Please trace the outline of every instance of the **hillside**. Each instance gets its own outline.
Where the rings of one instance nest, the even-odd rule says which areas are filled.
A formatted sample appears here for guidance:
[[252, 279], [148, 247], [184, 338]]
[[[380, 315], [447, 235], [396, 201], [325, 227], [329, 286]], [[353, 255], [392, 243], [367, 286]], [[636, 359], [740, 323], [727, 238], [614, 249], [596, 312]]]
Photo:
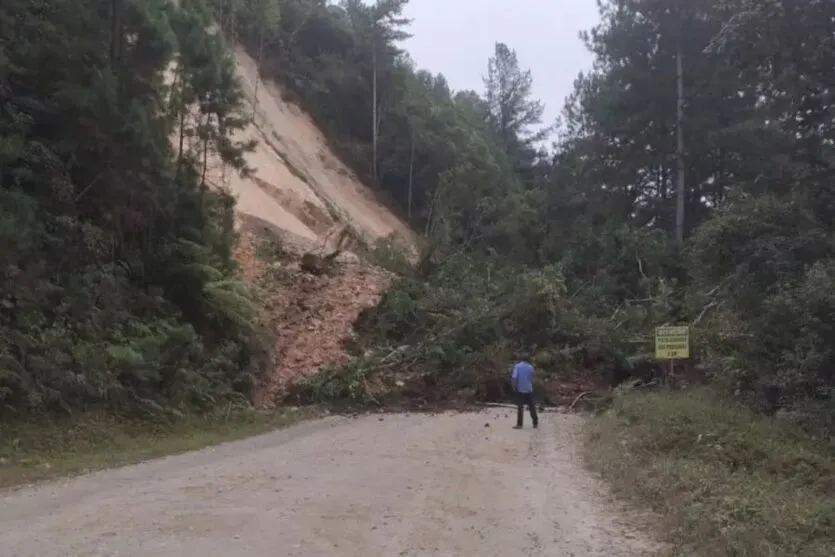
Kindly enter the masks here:
[[[408, 227], [376, 198], [374, 193], [332, 152], [325, 137], [305, 111], [285, 98], [280, 86], [269, 80], [265, 81], [258, 76], [256, 62], [239, 46], [235, 51], [236, 70], [246, 97], [246, 110], [254, 115], [252, 123], [239, 132], [236, 140], [257, 140], [255, 150], [245, 155], [247, 164], [255, 170], [251, 176], [243, 177], [225, 168], [217, 158], [212, 165], [212, 181], [229, 189], [237, 201], [236, 209], [245, 228], [257, 225], [261, 221], [290, 242], [310, 246], [324, 244], [345, 229], [349, 232], [354, 248], [358, 241], [367, 245], [380, 238], [395, 235], [410, 246], [414, 246], [415, 237]], [[256, 80], [259, 80], [256, 103]]]
[[[338, 249], [370, 252], [376, 239], [393, 235], [413, 247], [416, 238], [329, 150], [324, 137], [303, 111], [283, 99], [276, 84], [262, 83], [255, 103], [255, 63], [240, 49], [231, 49], [233, 33], [216, 24], [223, 16], [203, 1], [116, 2], [109, 13], [95, 0], [78, 5], [62, 0], [43, 6], [16, 1], [0, 9], [0, 230], [0, 414], [18, 420], [91, 412], [137, 417], [177, 417], [231, 403], [248, 405], [262, 393], [262, 385], [291, 362], [294, 349], [308, 357], [287, 371], [303, 365], [306, 373], [347, 358], [340, 344], [360, 310], [375, 301], [390, 279], [344, 254], [337, 273], [319, 273], [316, 291], [301, 295], [308, 277], [297, 261], [302, 252]], [[282, 253], [282, 278], [254, 285], [266, 262], [248, 258], [267, 242]], [[29, 43], [48, 29], [49, 40]], [[331, 299], [337, 308], [319, 303]]]
[[321, 274], [312, 274], [301, 268], [299, 254], [291, 250], [263, 254], [277, 246], [272, 240], [275, 235], [251, 232], [244, 235], [239, 242], [236, 253], [244, 277], [259, 293], [259, 314], [262, 324], [269, 333], [273, 348], [268, 366], [260, 377], [253, 394], [253, 403], [258, 407], [271, 407], [280, 402], [290, 386], [326, 367], [345, 364], [351, 359], [345, 346], [352, 336], [353, 324], [362, 311], [376, 305], [393, 280], [392, 274], [352, 257], [340, 257], [328, 272]]
[[[415, 234], [376, 197], [332, 151], [324, 136], [303, 108], [287, 101], [280, 85], [258, 77], [256, 62], [240, 47], [235, 49], [236, 73], [245, 93], [245, 110], [255, 118], [235, 136], [240, 142], [255, 140], [255, 149], [243, 155], [252, 172], [245, 176], [231, 170], [217, 156], [210, 164], [210, 182], [231, 192], [236, 199], [236, 226], [242, 233], [236, 254], [247, 281], [261, 291], [261, 315], [275, 340], [271, 364], [255, 392], [256, 406], [271, 406], [290, 384], [327, 366], [343, 364], [350, 359], [343, 345], [351, 335], [353, 323], [362, 310], [375, 306], [391, 282], [391, 275], [353, 257], [340, 256], [330, 272], [317, 277], [299, 268], [300, 256], [309, 250], [320, 253], [337, 249], [367, 252], [376, 240], [394, 236], [405, 247], [415, 250]], [[257, 252], [265, 246], [280, 246], [282, 271], [277, 273]]]

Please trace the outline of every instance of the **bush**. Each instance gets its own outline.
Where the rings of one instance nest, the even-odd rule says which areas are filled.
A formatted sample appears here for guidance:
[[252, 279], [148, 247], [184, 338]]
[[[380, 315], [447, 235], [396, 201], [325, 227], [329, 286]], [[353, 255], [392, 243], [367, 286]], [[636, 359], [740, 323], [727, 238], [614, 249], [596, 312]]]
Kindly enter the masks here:
[[322, 403], [355, 405], [359, 406], [374, 405], [380, 403], [370, 391], [369, 380], [369, 368], [364, 360], [358, 359], [343, 366], [328, 367], [292, 388], [288, 398], [306, 404], [318, 404]]
[[830, 555], [835, 532], [835, 451], [791, 426], [761, 416], [708, 390], [681, 393], [623, 394], [615, 398], [613, 407], [595, 420], [589, 436], [589, 462], [622, 493], [652, 507], [662, 518], [661, 530], [674, 545], [677, 554], [704, 557], [756, 556], [815, 557]]
[[413, 266], [410, 258], [409, 247], [400, 238], [395, 235], [379, 238], [373, 244], [369, 252], [369, 260], [375, 265], [398, 275], [404, 276], [410, 274], [413, 270]]
[[460, 256], [450, 257], [427, 277], [403, 276], [382, 298], [377, 307], [363, 313], [356, 324], [355, 352], [362, 357], [346, 368], [321, 372], [307, 386], [331, 400], [341, 398], [357, 400], [356, 388], [349, 389], [347, 385], [388, 383], [392, 375], [408, 376], [400, 387], [414, 394], [435, 399], [463, 398], [483, 400], [496, 398], [497, 386], [506, 378], [508, 367], [521, 349], [535, 354], [544, 372], [561, 373], [578, 362], [578, 354], [590, 345], [617, 344], [616, 331], [597, 320], [583, 317], [572, 304], [560, 273], [555, 267], [536, 270], [497, 266], [492, 260]]
[[[835, 431], [835, 325], [832, 318], [835, 313], [835, 267], [829, 235], [800, 198], [764, 196], [758, 198], [732, 198], [724, 209], [700, 229], [691, 246], [692, 268], [699, 288], [715, 292], [712, 304], [716, 308], [702, 324], [708, 351], [702, 355], [709, 359], [716, 376], [731, 389], [741, 390], [755, 407], [782, 407], [788, 416], [817, 431]], [[776, 404], [766, 404], [762, 393], [767, 388], [780, 395]]]

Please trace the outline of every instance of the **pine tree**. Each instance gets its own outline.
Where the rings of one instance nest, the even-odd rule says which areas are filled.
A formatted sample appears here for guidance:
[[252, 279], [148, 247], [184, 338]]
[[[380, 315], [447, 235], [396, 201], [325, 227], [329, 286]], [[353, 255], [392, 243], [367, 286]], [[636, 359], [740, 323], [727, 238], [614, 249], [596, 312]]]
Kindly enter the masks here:
[[184, 118], [193, 104], [207, 142], [227, 160], [241, 162], [240, 147], [229, 136], [240, 122], [240, 96], [231, 59], [208, 30], [203, 7], [197, 2], [102, 0], [13, 2], [0, 6], [0, 94], [3, 106], [0, 121], [0, 295], [0, 412], [22, 417], [47, 412], [66, 412], [102, 407], [120, 412], [163, 412], [193, 409], [240, 393], [257, 370], [264, 351], [251, 322], [241, 319], [251, 306], [233, 285], [231, 199], [223, 193], [200, 187], [201, 157], [175, 138], [187, 136], [193, 124]]
[[538, 100], [532, 99], [532, 88], [533, 80], [530, 70], [522, 70], [519, 65], [516, 53], [503, 43], [496, 43], [494, 54], [490, 59], [488, 65], [488, 74], [484, 80], [489, 121], [507, 152], [518, 164], [529, 163], [532, 158], [531, 152], [536, 142], [543, 140], [550, 131], [540, 127], [545, 106]]

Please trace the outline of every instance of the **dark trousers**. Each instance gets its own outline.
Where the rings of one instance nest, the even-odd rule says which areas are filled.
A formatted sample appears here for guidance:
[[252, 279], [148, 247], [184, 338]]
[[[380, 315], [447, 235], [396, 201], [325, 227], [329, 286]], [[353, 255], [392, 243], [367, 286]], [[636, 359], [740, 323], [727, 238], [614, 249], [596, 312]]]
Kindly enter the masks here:
[[522, 428], [523, 424], [524, 406], [528, 406], [533, 426], [536, 427], [538, 424], [538, 418], [532, 393], [517, 393], [517, 426]]

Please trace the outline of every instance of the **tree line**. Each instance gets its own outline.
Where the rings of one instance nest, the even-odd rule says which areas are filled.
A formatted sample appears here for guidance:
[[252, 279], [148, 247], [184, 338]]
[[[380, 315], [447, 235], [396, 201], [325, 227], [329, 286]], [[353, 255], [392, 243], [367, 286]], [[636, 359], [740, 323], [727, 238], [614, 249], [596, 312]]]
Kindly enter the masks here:
[[[827, 1], [669, 0], [607, 0], [600, 3], [600, 23], [581, 36], [594, 56], [593, 68], [578, 76], [573, 93], [567, 98], [551, 149], [543, 150], [542, 103], [531, 96], [531, 74], [519, 65], [511, 45], [498, 44], [486, 65], [483, 91], [452, 91], [443, 76], [417, 69], [398, 41], [406, 36], [405, 1], [339, 2], [262, 0], [242, 3], [236, 30], [249, 51], [260, 55], [264, 75], [282, 80], [327, 130], [332, 142], [361, 175], [381, 189], [428, 239], [418, 275], [425, 285], [448, 273], [462, 289], [465, 284], [450, 268], [466, 257], [470, 271], [515, 266], [522, 273], [552, 273], [583, 327], [562, 315], [540, 325], [554, 333], [540, 338], [507, 337], [514, 326], [495, 324], [505, 332], [487, 340], [463, 340], [469, 353], [481, 353], [501, 342], [541, 350], [557, 344], [561, 354], [588, 353], [590, 348], [625, 355], [650, 350], [652, 327], [666, 323], [693, 324], [696, 354], [713, 379], [756, 402], [763, 389], [778, 388], [794, 415], [832, 426], [835, 353], [832, 328], [833, 233], [831, 85], [835, 7]], [[403, 286], [413, 306], [382, 304], [376, 325], [383, 327], [387, 310], [409, 316], [412, 332], [432, 327], [414, 316], [429, 295], [413, 284]], [[278, 7], [276, 25], [267, 30], [257, 24], [264, 6]], [[485, 283], [463, 296], [477, 296], [493, 286]], [[433, 313], [425, 319], [437, 319], [437, 288], [433, 289]], [[409, 325], [397, 323], [401, 341]]]
[[122, 409], [179, 409], [237, 396], [243, 397], [266, 360], [266, 350], [232, 260], [233, 200], [207, 184], [206, 160], [214, 151], [243, 173], [246, 146], [231, 141], [232, 132], [247, 121], [229, 47], [241, 43], [258, 62], [263, 79], [275, 79], [314, 116], [339, 154], [427, 239], [419, 265], [360, 324], [371, 343], [414, 346], [411, 360], [448, 378], [461, 369], [485, 369], [522, 346], [559, 368], [596, 353], [610, 359], [649, 350], [655, 324], [693, 324], [696, 354], [715, 380], [755, 401], [764, 386], [777, 386], [791, 414], [822, 427], [833, 425], [833, 260], [832, 114], [835, 6], [825, 0], [605, 0], [600, 3], [601, 23], [582, 36], [595, 58], [592, 68], [578, 77], [555, 131], [541, 121], [543, 104], [531, 95], [532, 74], [520, 66], [511, 45], [498, 44], [486, 64], [483, 91], [452, 91], [444, 77], [417, 68], [400, 44], [409, 33], [404, 0], [328, 2], [324, 0], [235, 0], [31, 2], [12, 0], [0, 7], [0, 239], [0, 363], [0, 401], [8, 412], [66, 411], [103, 404]]

